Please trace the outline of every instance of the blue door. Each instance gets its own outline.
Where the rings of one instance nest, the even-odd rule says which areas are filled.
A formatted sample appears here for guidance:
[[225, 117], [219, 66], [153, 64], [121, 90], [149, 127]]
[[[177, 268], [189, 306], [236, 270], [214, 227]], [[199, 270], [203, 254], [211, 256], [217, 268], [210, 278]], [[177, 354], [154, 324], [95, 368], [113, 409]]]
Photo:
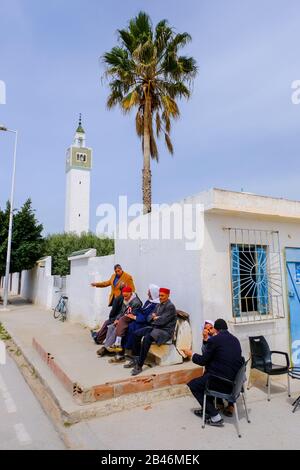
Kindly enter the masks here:
[[292, 358], [293, 366], [300, 366], [300, 248], [286, 248], [286, 271], [288, 290], [289, 315], [290, 327], [290, 335]]

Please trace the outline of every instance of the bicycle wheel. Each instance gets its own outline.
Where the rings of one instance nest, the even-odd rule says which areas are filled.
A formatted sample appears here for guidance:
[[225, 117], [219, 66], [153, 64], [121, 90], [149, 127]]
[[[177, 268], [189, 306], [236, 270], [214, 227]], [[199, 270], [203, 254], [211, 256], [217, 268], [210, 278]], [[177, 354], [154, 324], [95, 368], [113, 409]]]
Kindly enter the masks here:
[[61, 321], [65, 322], [64, 321], [66, 320], [67, 314], [67, 310], [65, 302], [64, 301], [61, 307]]
[[61, 302], [59, 302], [54, 309], [54, 311], [53, 315], [55, 319], [57, 319], [62, 315], [61, 308]]

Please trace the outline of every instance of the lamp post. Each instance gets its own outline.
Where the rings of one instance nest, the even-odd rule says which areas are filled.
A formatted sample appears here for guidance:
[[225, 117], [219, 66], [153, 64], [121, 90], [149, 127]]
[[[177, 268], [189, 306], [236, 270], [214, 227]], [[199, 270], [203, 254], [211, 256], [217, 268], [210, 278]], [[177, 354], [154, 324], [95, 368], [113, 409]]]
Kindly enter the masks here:
[[16, 160], [17, 145], [18, 131], [9, 129], [3, 125], [0, 125], [0, 131], [15, 133], [14, 153], [13, 160], [13, 167], [11, 188], [10, 205], [9, 221], [8, 236], [7, 253], [6, 260], [6, 266], [4, 287], [3, 300], [3, 309], [7, 309], [9, 280], [10, 266], [11, 252], [12, 234], [13, 216], [14, 194], [15, 182]]

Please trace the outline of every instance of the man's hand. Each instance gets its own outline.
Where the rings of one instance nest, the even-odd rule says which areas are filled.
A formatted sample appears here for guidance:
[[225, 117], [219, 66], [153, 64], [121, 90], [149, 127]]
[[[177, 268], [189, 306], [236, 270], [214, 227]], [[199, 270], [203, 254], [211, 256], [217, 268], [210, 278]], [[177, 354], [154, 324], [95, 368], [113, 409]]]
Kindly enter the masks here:
[[125, 316], [133, 320], [136, 320], [136, 316], [134, 314], [130, 313], [126, 314], [125, 315]]
[[154, 312], [152, 315], [152, 320], [155, 320], [159, 318]]
[[193, 354], [192, 350], [186, 349], [182, 349], [182, 351], [185, 355], [186, 357], [191, 358]]
[[114, 323], [115, 327], [117, 324], [118, 326], [119, 320], [115, 320]]
[[204, 329], [202, 334], [204, 342], [205, 341], [207, 341], [209, 337], [208, 330], [206, 329]]

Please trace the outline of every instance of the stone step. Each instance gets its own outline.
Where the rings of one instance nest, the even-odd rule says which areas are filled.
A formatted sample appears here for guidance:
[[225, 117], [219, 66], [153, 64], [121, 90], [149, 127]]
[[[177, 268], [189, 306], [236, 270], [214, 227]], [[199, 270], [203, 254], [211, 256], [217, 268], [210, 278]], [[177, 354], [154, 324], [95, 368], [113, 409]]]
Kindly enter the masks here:
[[[198, 366], [188, 367], [179, 368], [176, 370], [170, 370], [166, 372], [162, 369], [156, 368], [154, 373], [149, 373], [146, 375], [115, 380], [104, 383], [97, 383], [95, 378], [95, 385], [86, 388], [73, 378], [69, 377], [51, 352], [48, 351], [33, 337], [33, 347], [47, 366], [59, 381], [74, 399], [78, 403], [85, 404], [113, 398], [117, 398], [123, 395], [132, 394], [143, 392], [147, 392], [176, 385], [184, 385], [192, 379], [201, 375], [202, 371]], [[115, 367], [113, 364], [111, 367]]]

